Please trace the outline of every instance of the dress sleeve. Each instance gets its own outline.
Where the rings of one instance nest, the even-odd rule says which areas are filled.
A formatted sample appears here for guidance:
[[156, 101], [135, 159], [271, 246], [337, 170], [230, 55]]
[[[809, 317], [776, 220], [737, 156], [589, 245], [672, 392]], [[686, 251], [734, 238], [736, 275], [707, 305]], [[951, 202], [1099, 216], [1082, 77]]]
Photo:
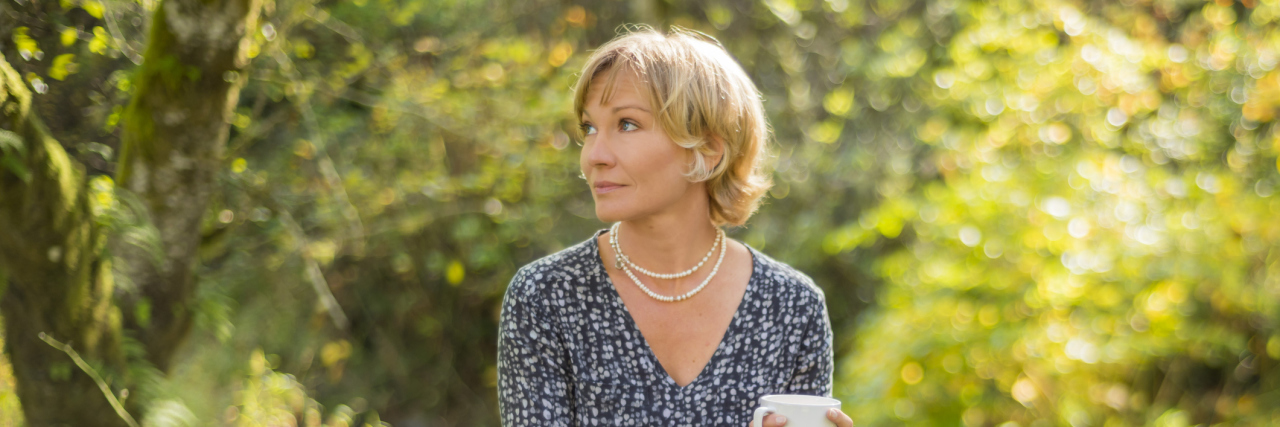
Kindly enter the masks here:
[[500, 416], [504, 427], [543, 426], [569, 426], [571, 421], [570, 386], [567, 355], [560, 334], [555, 327], [556, 322], [553, 316], [548, 315], [545, 300], [536, 297], [537, 284], [526, 269], [521, 269], [512, 280], [504, 296], [499, 325], [498, 358], [498, 395]]
[[796, 367], [786, 387], [786, 392], [792, 394], [816, 395], [830, 397], [832, 393], [833, 361], [833, 335], [826, 307], [825, 296], [819, 291], [814, 309], [810, 310], [805, 336], [801, 344]]

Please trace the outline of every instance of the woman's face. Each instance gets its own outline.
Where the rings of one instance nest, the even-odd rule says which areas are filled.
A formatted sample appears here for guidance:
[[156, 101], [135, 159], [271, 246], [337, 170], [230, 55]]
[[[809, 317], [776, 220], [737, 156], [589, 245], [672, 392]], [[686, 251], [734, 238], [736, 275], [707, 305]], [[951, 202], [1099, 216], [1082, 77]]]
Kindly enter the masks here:
[[620, 70], [615, 81], [616, 85], [608, 102], [602, 104], [601, 99], [606, 83], [604, 73], [592, 79], [581, 119], [585, 139], [580, 156], [580, 166], [592, 191], [597, 215], [604, 223], [637, 219], [666, 211], [682, 203], [696, 201], [696, 196], [707, 197], [699, 184], [691, 183], [683, 174], [688, 168], [691, 158], [689, 151], [675, 144], [657, 124], [653, 108], [640, 92], [643, 83], [629, 70]]

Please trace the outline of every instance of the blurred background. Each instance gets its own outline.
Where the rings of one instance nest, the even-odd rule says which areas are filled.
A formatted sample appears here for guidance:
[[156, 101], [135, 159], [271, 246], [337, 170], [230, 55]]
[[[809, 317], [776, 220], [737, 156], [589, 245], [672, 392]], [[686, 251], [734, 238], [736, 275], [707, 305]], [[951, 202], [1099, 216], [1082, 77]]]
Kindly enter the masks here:
[[[696, 1], [265, 0], [241, 47], [250, 59], [201, 228], [194, 292], [185, 303], [194, 325], [164, 370], [146, 366], [138, 346], [126, 346], [124, 369], [87, 361], [143, 425], [496, 426], [496, 328], [503, 291], [517, 267], [584, 240], [601, 227], [577, 170], [570, 87], [590, 50], [614, 37], [621, 24], [680, 25], [720, 39], [760, 87], [775, 135], [774, 186], [760, 212], [730, 235], [806, 272], [825, 290], [836, 337], [835, 394], [858, 425], [936, 425], [972, 427], [1274, 425], [1280, 423], [1280, 139], [1275, 121], [1280, 102], [1280, 0], [1163, 0], [716, 0]], [[128, 196], [115, 187], [126, 108], [138, 89], [160, 0], [2, 0], [0, 49], [31, 94], [31, 109], [84, 175], [95, 218], [119, 240], [148, 242], [146, 221], [128, 213]], [[16, 366], [0, 358], [0, 425], [25, 426]], [[0, 175], [22, 176], [20, 140], [0, 138]], [[61, 352], [45, 374], [54, 384], [87, 371]], [[118, 293], [128, 292], [129, 272], [112, 270]], [[6, 353], [47, 343], [5, 341]], [[25, 265], [10, 258], [0, 262], [15, 278]], [[0, 195], [25, 181], [9, 179]], [[3, 323], [23, 324], [7, 311]]]

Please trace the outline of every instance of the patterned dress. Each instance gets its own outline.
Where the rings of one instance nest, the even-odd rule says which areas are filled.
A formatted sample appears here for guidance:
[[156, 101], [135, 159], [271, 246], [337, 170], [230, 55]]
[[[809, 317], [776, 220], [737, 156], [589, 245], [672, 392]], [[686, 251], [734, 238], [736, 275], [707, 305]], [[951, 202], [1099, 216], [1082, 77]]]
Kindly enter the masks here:
[[713, 356], [693, 382], [681, 387], [668, 375], [650, 349], [607, 274], [595, 237], [522, 267], [510, 283], [503, 300], [498, 345], [498, 388], [501, 420], [504, 426], [747, 426], [759, 397], [768, 394], [802, 394], [830, 396], [832, 389], [832, 334], [823, 292], [806, 275], [749, 247], [754, 266], [741, 303]]

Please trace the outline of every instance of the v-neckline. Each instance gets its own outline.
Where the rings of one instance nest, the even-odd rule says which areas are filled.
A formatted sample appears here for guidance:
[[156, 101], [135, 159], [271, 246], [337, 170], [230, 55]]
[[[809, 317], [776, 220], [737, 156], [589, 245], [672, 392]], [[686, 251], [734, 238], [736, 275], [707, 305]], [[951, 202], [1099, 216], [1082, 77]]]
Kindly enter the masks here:
[[679, 385], [661, 363], [640, 330], [638, 325], [607, 272], [607, 268], [604, 263], [598, 240], [601, 235], [609, 230], [603, 229], [594, 234], [591, 240], [592, 248], [595, 252], [594, 257], [607, 285], [607, 291], [621, 309], [630, 328], [639, 338], [646, 356], [659, 370], [665, 384], [681, 392], [689, 389], [707, 376], [708, 371], [721, 355], [725, 342], [738, 327], [743, 308], [754, 295], [758, 280], [757, 268], [758, 256], [753, 248], [743, 243], [751, 258], [751, 270], [746, 287], [730, 322], [711, 356], [695, 378], [683, 387]]

